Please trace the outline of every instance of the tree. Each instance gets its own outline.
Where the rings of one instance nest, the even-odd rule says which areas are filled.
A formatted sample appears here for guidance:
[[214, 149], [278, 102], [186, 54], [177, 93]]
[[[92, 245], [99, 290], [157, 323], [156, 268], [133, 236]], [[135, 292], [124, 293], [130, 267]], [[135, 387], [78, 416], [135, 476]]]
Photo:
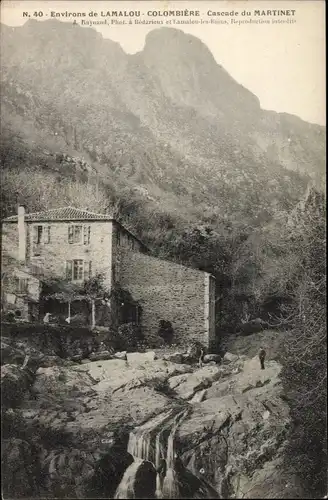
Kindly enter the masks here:
[[307, 494], [315, 498], [323, 496], [326, 492], [327, 449], [326, 445], [327, 381], [326, 310], [326, 269], [325, 252], [326, 244], [325, 221], [325, 200], [321, 194], [312, 189], [308, 193], [304, 203], [295, 210], [290, 226], [290, 243], [298, 256], [298, 264], [289, 285], [293, 302], [285, 308], [285, 324], [289, 327], [284, 344], [283, 353], [284, 368], [282, 374], [285, 390], [289, 401], [293, 426], [291, 431], [287, 455], [288, 466], [292, 465], [299, 476]]

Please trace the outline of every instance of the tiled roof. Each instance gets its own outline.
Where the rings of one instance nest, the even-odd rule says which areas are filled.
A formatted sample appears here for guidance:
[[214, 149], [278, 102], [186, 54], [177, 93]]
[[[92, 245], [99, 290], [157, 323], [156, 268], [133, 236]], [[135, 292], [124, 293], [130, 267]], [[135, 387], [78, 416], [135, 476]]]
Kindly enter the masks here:
[[[103, 220], [109, 221], [114, 219], [110, 214], [99, 214], [76, 208], [68, 206], [70, 207], [59, 208], [43, 211], [32, 213], [25, 213], [25, 221], [29, 222], [46, 221], [72, 221], [76, 220], [80, 221], [85, 220], [92, 220], [96, 221]], [[18, 218], [17, 214], [3, 219], [3, 222], [17, 222]]]

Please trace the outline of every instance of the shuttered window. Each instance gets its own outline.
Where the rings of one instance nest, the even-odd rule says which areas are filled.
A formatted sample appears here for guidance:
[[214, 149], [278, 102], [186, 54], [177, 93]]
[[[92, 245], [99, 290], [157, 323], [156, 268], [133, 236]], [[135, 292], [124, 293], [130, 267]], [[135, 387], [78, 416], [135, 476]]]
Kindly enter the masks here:
[[27, 293], [28, 291], [28, 279], [22, 278], [16, 278], [16, 293]]
[[91, 226], [84, 226], [83, 229], [83, 240], [85, 245], [91, 244], [90, 243], [90, 238], [91, 230]]

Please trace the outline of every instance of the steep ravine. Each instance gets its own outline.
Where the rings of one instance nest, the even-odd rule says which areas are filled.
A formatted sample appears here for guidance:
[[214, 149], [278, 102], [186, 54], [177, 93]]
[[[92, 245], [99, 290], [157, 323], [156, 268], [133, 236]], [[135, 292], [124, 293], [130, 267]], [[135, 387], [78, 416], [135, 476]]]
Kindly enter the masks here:
[[[283, 399], [279, 375], [281, 367], [276, 361], [268, 360], [265, 370], [260, 370], [258, 359], [227, 354], [219, 364], [212, 362], [201, 368], [164, 359], [157, 359], [154, 352], [128, 354], [126, 359], [111, 359], [78, 363], [39, 352], [24, 343], [2, 338], [1, 386], [3, 397], [3, 441], [2, 464], [4, 496], [18, 498], [28, 495], [35, 497], [87, 498], [91, 496], [100, 498], [291, 498], [291, 478], [286, 482], [287, 472], [280, 469], [290, 421], [288, 404]], [[26, 368], [21, 368], [23, 358], [28, 350], [30, 358]], [[165, 459], [165, 473], [155, 472]]]

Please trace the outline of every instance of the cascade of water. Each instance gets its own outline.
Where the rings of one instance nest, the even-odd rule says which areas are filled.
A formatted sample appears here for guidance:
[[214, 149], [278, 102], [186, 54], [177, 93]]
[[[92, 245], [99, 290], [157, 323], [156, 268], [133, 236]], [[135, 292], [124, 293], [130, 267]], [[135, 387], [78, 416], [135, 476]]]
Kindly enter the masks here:
[[175, 470], [175, 451], [174, 440], [177, 429], [181, 422], [186, 416], [188, 414], [188, 410], [178, 413], [175, 418], [168, 438], [167, 449], [167, 454], [166, 463], [167, 467], [166, 474], [164, 479], [163, 488], [164, 497], [173, 499], [179, 497], [179, 491], [177, 477]]
[[156, 479], [156, 491], [155, 493], [156, 499], [161, 499], [163, 498], [163, 494], [162, 489], [163, 487], [161, 478], [159, 474], [157, 474]]
[[155, 463], [156, 469], [160, 466], [160, 462], [161, 460], [164, 456], [164, 447], [161, 441], [162, 439], [163, 433], [165, 429], [165, 428], [156, 434], [155, 445]]
[[168, 499], [175, 499], [179, 498], [179, 490], [177, 478], [175, 471], [171, 468], [169, 468], [164, 479], [163, 488], [161, 492], [161, 496]]
[[[167, 444], [166, 461], [166, 469], [157, 474], [156, 481], [156, 498], [163, 498], [163, 491], [165, 488], [165, 498], [177, 498], [178, 492], [176, 476], [174, 469], [175, 452], [174, 445], [174, 439], [178, 426], [187, 414], [189, 410], [180, 412], [176, 414], [172, 422], [173, 409], [163, 413], [152, 419], [130, 433], [127, 451], [134, 457], [134, 461], [125, 472], [121, 482], [115, 494], [115, 499], [134, 498], [134, 484], [137, 471], [143, 461], [151, 461], [158, 468], [165, 456], [165, 445], [163, 442], [164, 434], [170, 428]], [[152, 447], [152, 438], [155, 438], [155, 443]]]
[[121, 481], [116, 491], [114, 498], [117, 499], [131, 499], [135, 498], [134, 491], [134, 484], [136, 473], [138, 469], [142, 462], [142, 459], [135, 459], [133, 463], [129, 466], [125, 472]]
[[151, 445], [152, 437], [156, 431], [157, 428], [162, 426], [165, 422], [172, 414], [172, 410], [159, 415], [133, 431], [130, 432], [127, 450], [133, 457], [139, 458], [153, 462], [158, 466], [160, 458], [163, 457], [163, 451], [160, 443], [161, 435], [161, 431], [156, 434], [155, 443], [155, 449]]
[[184, 411], [177, 414], [173, 422], [173, 426], [172, 427], [168, 438], [167, 449], [167, 456], [166, 461], [167, 467], [169, 470], [169, 468], [173, 469], [174, 467], [175, 450], [174, 447], [174, 438], [179, 425], [180, 425], [181, 421], [184, 419], [188, 412], [188, 410]]

